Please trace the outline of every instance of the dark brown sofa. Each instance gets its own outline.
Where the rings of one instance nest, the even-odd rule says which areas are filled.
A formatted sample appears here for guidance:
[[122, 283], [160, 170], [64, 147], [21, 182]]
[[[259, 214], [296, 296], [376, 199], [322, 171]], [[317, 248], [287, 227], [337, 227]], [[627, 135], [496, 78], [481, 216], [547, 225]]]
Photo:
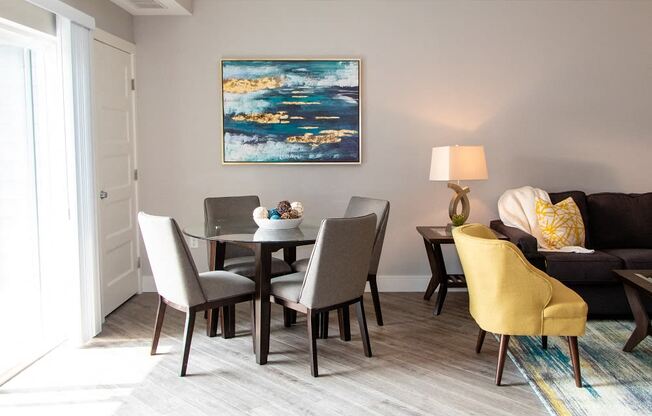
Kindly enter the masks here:
[[[596, 250], [593, 254], [538, 252], [536, 239], [531, 235], [515, 228], [505, 226], [500, 220], [491, 221], [491, 227], [509, 237], [510, 241], [517, 245], [532, 264], [558, 279], [581, 295], [589, 306], [589, 316], [594, 317], [621, 317], [632, 316], [621, 284], [614, 276], [613, 269], [652, 269], [652, 193], [639, 194], [601, 193], [587, 195], [580, 191], [549, 193], [554, 204], [571, 196], [580, 209], [586, 232], [586, 247]], [[647, 309], [652, 312], [652, 301], [647, 299]]]

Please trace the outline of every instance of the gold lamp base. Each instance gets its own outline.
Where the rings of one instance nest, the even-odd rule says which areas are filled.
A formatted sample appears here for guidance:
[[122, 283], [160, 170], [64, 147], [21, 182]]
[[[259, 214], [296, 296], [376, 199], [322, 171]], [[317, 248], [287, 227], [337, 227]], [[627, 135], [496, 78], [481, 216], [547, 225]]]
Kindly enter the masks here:
[[[468, 220], [470, 213], [470, 203], [467, 195], [470, 191], [469, 187], [461, 187], [460, 185], [450, 182], [448, 184], [449, 188], [454, 190], [455, 194], [450, 202], [449, 209], [449, 216], [452, 222], [454, 217], [458, 217], [461, 216], [463, 220], [462, 225]], [[461, 202], [462, 207], [462, 211], [458, 214], [458, 207]]]

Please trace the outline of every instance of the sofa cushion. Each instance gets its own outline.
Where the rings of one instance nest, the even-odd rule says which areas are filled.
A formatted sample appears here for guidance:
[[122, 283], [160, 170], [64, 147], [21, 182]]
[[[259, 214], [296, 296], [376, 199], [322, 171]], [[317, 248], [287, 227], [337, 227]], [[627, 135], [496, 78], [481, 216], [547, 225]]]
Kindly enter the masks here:
[[549, 193], [549, 196], [553, 204], [556, 204], [560, 202], [569, 197], [573, 199], [577, 206], [581, 214], [585, 229], [585, 242], [584, 246], [588, 248], [592, 248], [589, 233], [590, 226], [589, 221], [589, 215], [587, 201], [587, 197], [585, 193], [581, 191], [567, 191], [563, 192]]
[[617, 282], [613, 274], [614, 269], [622, 268], [624, 264], [620, 258], [598, 250], [591, 254], [573, 253], [549, 252], [540, 252], [546, 259], [546, 270], [549, 275], [563, 282], [582, 283], [605, 282]]
[[589, 219], [589, 232], [592, 248], [606, 249], [611, 248], [652, 248], [652, 193], [641, 194], [599, 193], [587, 196]]
[[604, 252], [619, 258], [624, 262], [625, 268], [630, 269], [652, 269], [652, 249], [605, 249]]

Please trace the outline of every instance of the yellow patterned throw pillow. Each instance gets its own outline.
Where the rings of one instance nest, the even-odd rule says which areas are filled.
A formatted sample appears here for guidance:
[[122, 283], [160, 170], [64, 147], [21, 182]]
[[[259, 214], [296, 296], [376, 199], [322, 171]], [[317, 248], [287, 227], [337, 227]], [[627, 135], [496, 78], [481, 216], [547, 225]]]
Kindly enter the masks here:
[[539, 198], [536, 199], [536, 214], [539, 227], [544, 240], [540, 245], [545, 249], [559, 249], [566, 246], [579, 246], [584, 247], [585, 237], [585, 230], [582, 218], [578, 207], [572, 198], [569, 197], [554, 205], [549, 202]]

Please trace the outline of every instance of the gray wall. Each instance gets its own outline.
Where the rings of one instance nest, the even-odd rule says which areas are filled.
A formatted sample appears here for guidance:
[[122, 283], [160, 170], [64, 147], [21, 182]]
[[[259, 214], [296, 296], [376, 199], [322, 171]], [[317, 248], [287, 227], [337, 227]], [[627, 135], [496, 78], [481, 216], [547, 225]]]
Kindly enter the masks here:
[[[444, 183], [428, 182], [430, 150], [434, 146], [452, 144], [485, 144], [490, 180], [471, 184], [472, 220], [486, 223], [497, 216], [496, 201], [505, 189], [528, 184], [550, 190], [620, 191], [635, 192], [652, 191], [652, 177], [649, 173], [652, 141], [652, 2], [570, 2], [286, 1], [196, 0], [192, 17], [136, 17], [138, 100], [138, 160], [141, 176], [139, 187], [141, 209], [151, 213], [173, 215], [182, 225], [202, 222], [202, 198], [211, 195], [258, 194], [267, 206], [281, 199], [303, 200], [309, 221], [342, 214], [351, 194], [390, 199], [392, 207], [380, 275], [402, 277], [413, 283], [423, 281], [409, 276], [427, 276], [428, 268], [423, 246], [414, 228], [420, 224], [446, 224], [450, 192]], [[218, 84], [218, 62], [221, 57], [360, 57], [363, 61], [363, 165], [354, 166], [220, 166], [220, 102]], [[205, 249], [193, 250], [200, 267], [205, 268]]]
[[75, 8], [95, 18], [96, 23], [96, 27], [108, 32], [130, 42], [134, 43], [134, 24], [132, 15], [109, 0], [62, 0], [62, 1]]

